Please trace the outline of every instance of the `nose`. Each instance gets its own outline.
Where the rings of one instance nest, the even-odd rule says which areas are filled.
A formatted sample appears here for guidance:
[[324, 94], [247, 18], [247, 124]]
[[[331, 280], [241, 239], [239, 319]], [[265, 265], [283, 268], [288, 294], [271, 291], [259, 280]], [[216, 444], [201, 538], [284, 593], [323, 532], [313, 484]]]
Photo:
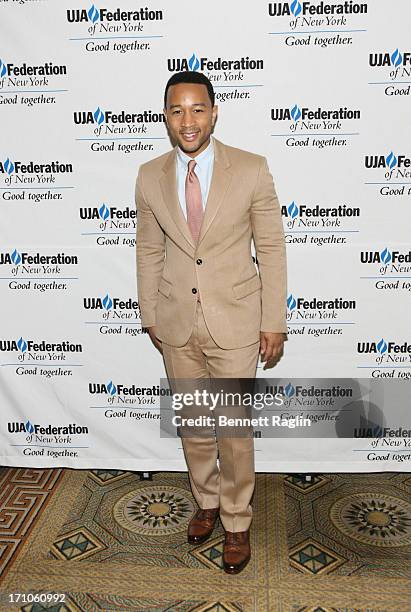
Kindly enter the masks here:
[[183, 112], [181, 126], [186, 128], [187, 127], [191, 127], [194, 123], [193, 118], [189, 111], [187, 110]]

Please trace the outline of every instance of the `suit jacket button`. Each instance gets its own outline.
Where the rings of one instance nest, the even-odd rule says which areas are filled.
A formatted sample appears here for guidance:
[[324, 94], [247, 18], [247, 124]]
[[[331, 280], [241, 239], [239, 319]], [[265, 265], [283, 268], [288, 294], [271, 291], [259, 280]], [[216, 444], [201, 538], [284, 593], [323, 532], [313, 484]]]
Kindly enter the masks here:
[[192, 288], [192, 293], [195, 294], [197, 293], [197, 289], [196, 288]]
[[196, 261], [197, 265], [201, 265], [202, 263], [202, 259], [200, 258], [199, 257]]

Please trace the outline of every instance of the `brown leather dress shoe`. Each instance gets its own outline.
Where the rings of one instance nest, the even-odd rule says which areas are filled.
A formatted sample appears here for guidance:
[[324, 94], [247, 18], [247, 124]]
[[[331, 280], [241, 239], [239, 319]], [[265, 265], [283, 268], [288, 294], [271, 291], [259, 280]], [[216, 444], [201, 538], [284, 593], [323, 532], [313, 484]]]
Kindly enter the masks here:
[[191, 520], [188, 527], [188, 542], [192, 544], [200, 544], [206, 541], [212, 533], [219, 513], [219, 508], [214, 508], [210, 509], [198, 509], [197, 511]]
[[225, 572], [231, 574], [236, 574], [242, 571], [250, 560], [251, 556], [249, 537], [249, 530], [241, 532], [232, 532], [226, 531], [223, 553], [223, 567]]

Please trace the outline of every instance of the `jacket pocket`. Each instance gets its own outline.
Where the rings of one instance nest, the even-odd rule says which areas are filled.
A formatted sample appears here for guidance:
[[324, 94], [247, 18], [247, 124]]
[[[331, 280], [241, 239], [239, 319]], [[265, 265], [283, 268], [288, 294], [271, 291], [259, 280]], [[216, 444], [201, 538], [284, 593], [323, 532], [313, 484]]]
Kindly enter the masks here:
[[236, 299], [240, 299], [249, 295], [257, 291], [261, 288], [261, 281], [259, 276], [256, 275], [251, 278], [237, 285], [233, 286], [233, 292]]
[[172, 284], [167, 281], [163, 278], [161, 278], [158, 289], [159, 292], [166, 297], [169, 297], [170, 293], [172, 289]]

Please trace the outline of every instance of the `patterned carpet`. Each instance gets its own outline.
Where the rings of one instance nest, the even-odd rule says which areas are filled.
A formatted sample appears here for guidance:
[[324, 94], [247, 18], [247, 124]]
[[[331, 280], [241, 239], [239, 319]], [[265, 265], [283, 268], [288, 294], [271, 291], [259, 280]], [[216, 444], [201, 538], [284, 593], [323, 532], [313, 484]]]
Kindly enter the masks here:
[[255, 514], [251, 533], [252, 561], [239, 576], [227, 576], [221, 569], [223, 530], [219, 523], [210, 541], [197, 547], [186, 543], [186, 528], [195, 507], [186, 473], [155, 473], [152, 481], [142, 480], [136, 473], [107, 470], [88, 471], [49, 469], [0, 468], [0, 609], [28, 612], [63, 611], [229, 612], [266, 611], [321, 612], [409, 612], [411, 608], [411, 480], [410, 474], [314, 475], [310, 483], [295, 475], [259, 474], [253, 503]]

